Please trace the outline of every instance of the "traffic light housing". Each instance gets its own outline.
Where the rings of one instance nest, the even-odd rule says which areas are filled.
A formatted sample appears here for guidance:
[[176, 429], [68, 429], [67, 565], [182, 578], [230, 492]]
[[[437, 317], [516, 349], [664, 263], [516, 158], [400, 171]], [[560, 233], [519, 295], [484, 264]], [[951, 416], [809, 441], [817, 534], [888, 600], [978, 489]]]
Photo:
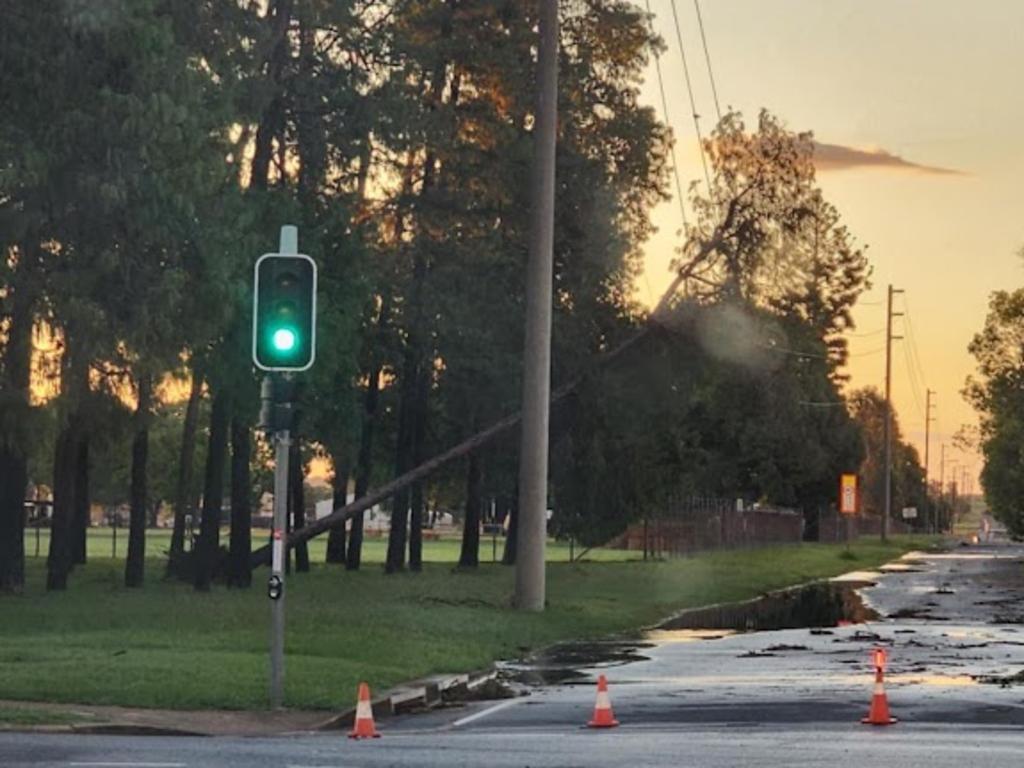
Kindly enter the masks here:
[[265, 254], [258, 259], [255, 266], [253, 332], [253, 361], [258, 368], [268, 371], [304, 371], [311, 367], [315, 359], [316, 305], [317, 271], [315, 262], [308, 256], [300, 254]]

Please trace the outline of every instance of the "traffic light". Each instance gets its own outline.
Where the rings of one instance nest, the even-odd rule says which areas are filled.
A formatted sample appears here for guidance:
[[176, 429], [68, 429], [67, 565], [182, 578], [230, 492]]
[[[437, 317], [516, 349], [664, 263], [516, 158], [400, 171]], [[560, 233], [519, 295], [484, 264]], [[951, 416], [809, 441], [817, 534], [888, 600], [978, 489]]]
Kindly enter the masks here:
[[255, 271], [253, 331], [253, 361], [258, 368], [269, 371], [304, 371], [311, 367], [315, 358], [316, 304], [317, 271], [315, 263], [310, 257], [299, 254], [265, 254], [256, 262]]

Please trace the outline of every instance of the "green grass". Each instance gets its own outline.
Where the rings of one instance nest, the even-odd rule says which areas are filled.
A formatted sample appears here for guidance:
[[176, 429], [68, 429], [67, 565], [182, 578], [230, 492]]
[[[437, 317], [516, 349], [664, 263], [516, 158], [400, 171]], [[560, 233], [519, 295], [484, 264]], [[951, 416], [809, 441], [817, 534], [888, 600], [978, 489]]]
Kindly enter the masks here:
[[[87, 552], [90, 558], [111, 558], [116, 554], [117, 559], [124, 560], [127, 552], [127, 529], [119, 528], [116, 533], [116, 553], [114, 531], [109, 527], [88, 529]], [[423, 557], [425, 562], [454, 563], [459, 559], [461, 538], [448, 536], [439, 540], [424, 540]], [[146, 534], [147, 557], [163, 557], [170, 547], [171, 532], [166, 529], [149, 529]], [[38, 537], [38, 551], [36, 531], [32, 529], [25, 532], [25, 549], [27, 557], [45, 559], [49, 545], [49, 529], [40, 529]], [[368, 532], [363, 545], [363, 562], [384, 563], [387, 543], [386, 537], [374, 535]], [[613, 561], [642, 559], [642, 552], [595, 548], [585, 554], [587, 560]], [[501, 558], [505, 539], [482, 535], [478, 557], [483, 564]], [[569, 542], [551, 541], [548, 545], [547, 558], [549, 562], [568, 562], [570, 554]], [[326, 554], [326, 537], [320, 536], [309, 543], [310, 558], [314, 562], [323, 562]], [[268, 531], [254, 530], [253, 535], [254, 547], [265, 542]], [[228, 541], [228, 529], [221, 530], [221, 543], [226, 546]], [[574, 553], [578, 556], [582, 550], [577, 546]]]
[[[286, 704], [303, 708], [337, 708], [351, 705], [357, 683], [366, 679], [376, 691], [429, 673], [467, 671], [562, 640], [636, 630], [685, 607], [752, 597], [763, 591], [849, 571], [843, 545], [807, 544], [747, 551], [723, 552], [661, 562], [551, 563], [548, 568], [548, 609], [542, 614], [520, 614], [509, 609], [514, 570], [498, 565], [484, 565], [476, 572], [453, 572], [450, 564], [428, 563], [423, 573], [386, 576], [375, 566], [356, 573], [325, 565], [288, 580]], [[266, 702], [269, 603], [262, 588], [265, 571], [258, 571], [253, 589], [233, 592], [221, 587], [200, 595], [185, 585], [161, 580], [162, 561], [151, 559], [145, 589], [125, 590], [120, 561], [94, 559], [74, 572], [66, 593], [45, 593], [43, 560], [30, 560], [25, 595], [0, 599], [0, 699], [71, 702], [178, 708], [263, 708]], [[854, 545], [858, 567], [872, 567], [928, 542], [923, 539], [895, 538], [886, 546], [871, 541]]]

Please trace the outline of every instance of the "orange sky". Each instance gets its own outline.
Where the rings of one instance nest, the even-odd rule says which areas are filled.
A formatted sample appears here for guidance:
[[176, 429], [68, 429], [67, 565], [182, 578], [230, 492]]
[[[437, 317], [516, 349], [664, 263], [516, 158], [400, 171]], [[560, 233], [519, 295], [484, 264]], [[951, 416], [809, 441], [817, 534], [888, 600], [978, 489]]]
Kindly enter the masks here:
[[[855, 311], [858, 335], [850, 339], [852, 386], [883, 385], [884, 375], [885, 288], [890, 282], [907, 291], [895, 308], [908, 313], [911, 328], [898, 321], [894, 331], [916, 340], [897, 342], [893, 354], [893, 398], [904, 432], [924, 451], [924, 388], [935, 390], [937, 423], [933, 426], [931, 476], [938, 480], [940, 444], [946, 443], [947, 462], [958, 461], [980, 471], [980, 459], [952, 448], [952, 434], [976, 418], [959, 393], [974, 365], [965, 347], [983, 324], [990, 291], [1021, 286], [1024, 275], [1016, 252], [1024, 242], [1024, 224], [1019, 213], [1021, 181], [1024, 177], [1024, 142], [1017, 136], [1024, 110], [1015, 80], [1024, 68], [1024, 49], [1017, 34], [1024, 28], [1024, 3], [1011, 0], [770, 0], [700, 0], [721, 108], [735, 107], [752, 119], [761, 107], [768, 107], [796, 130], [814, 130], [817, 141], [837, 147], [819, 173], [820, 184], [860, 243], [867, 244], [875, 284]], [[700, 176], [699, 155], [669, 0], [651, 0], [655, 28], [669, 46], [661, 61], [684, 184]], [[704, 134], [714, 126], [715, 110], [693, 2], [676, 0], [686, 54]], [[653, 213], [660, 230], [646, 248], [647, 273], [638, 286], [641, 296], [658, 295], [670, 280], [668, 268], [681, 218], [674, 200]], [[652, 64], [640, 98], [662, 111]], [[922, 373], [912, 378], [907, 360], [916, 354]]]

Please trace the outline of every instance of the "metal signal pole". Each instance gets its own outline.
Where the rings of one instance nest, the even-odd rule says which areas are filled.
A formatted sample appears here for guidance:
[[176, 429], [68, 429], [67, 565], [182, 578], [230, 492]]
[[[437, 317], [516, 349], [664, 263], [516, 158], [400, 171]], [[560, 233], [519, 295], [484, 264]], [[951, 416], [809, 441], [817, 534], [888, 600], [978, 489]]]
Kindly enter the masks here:
[[884, 432], [885, 472], [885, 486], [883, 518], [881, 522], [881, 540], [887, 542], [891, 511], [892, 454], [891, 436], [892, 428], [891, 379], [891, 359], [892, 341], [902, 339], [901, 335], [894, 337], [892, 333], [892, 321], [895, 316], [902, 316], [903, 313], [894, 313], [892, 307], [894, 294], [903, 293], [903, 290], [896, 289], [890, 284], [888, 288], [886, 338], [885, 409]]
[[522, 424], [520, 452], [516, 566], [515, 607], [526, 611], [542, 611], [546, 604], [545, 562], [550, 394], [550, 377], [556, 141], [557, 133], [557, 65], [559, 28], [557, 0], [540, 0], [537, 94], [532, 179], [533, 212], [526, 289], [526, 319], [523, 382]]
[[[274, 479], [272, 549], [272, 572], [268, 590], [271, 595], [272, 615], [270, 673], [270, 705], [272, 709], [279, 709], [283, 706], [284, 684], [284, 640], [285, 620], [284, 567], [287, 532], [287, 501], [290, 437], [289, 430], [279, 430], [274, 435], [275, 456]], [[277, 597], [273, 596], [277, 589]]]
[[[285, 561], [287, 549], [287, 502], [290, 448], [290, 403], [291, 393], [287, 374], [269, 377], [264, 385], [271, 397], [267, 424], [273, 431], [273, 441], [275, 449], [271, 575], [268, 581], [268, 595], [271, 599], [270, 686], [269, 696], [271, 709], [282, 709], [284, 700], [285, 604]], [[281, 226], [279, 249], [280, 254], [296, 254], [298, 250], [298, 235], [296, 226]]]

